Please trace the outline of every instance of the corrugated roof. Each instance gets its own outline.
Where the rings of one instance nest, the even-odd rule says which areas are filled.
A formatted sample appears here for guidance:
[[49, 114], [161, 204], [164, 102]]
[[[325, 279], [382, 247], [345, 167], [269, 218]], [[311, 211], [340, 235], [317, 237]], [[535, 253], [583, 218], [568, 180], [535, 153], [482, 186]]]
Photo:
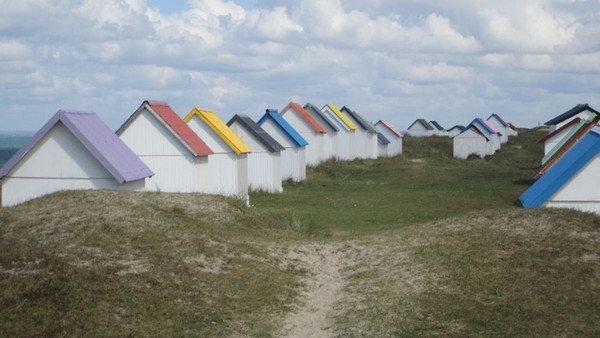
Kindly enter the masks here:
[[377, 135], [379, 144], [383, 144], [386, 145], [391, 143], [380, 131]]
[[251, 134], [262, 144], [271, 152], [282, 151], [286, 149], [268, 134], [268, 133], [252, 120], [249, 116], [236, 114], [230, 120], [227, 124], [230, 128], [233, 123], [238, 123], [244, 128]]
[[0, 169], [0, 178], [4, 177], [41, 139], [56, 123], [61, 122], [84, 146], [119, 183], [138, 180], [155, 175], [124, 142], [116, 136], [104, 122], [93, 112], [60, 110]]
[[195, 114], [200, 118], [237, 154], [244, 153], [250, 153], [251, 151], [249, 147], [220, 119], [212, 110], [206, 109], [199, 109], [194, 107], [190, 112], [183, 120], [186, 124]]
[[598, 124], [598, 117], [591, 116], [586, 120], [584, 120], [582, 125], [574, 128], [574, 130], [567, 136], [544, 157], [542, 165], [534, 175], [535, 178], [545, 174], [551, 167], [573, 147], [593, 128]]
[[300, 104], [294, 102], [290, 102], [282, 111], [282, 115], [289, 109], [294, 109], [300, 116], [302, 118], [309, 124], [314, 131], [318, 133], [325, 134], [326, 130], [303, 108]]
[[446, 130], [437, 122], [432, 120], [432, 121], [428, 122], [431, 124], [429, 125], [433, 125], [436, 128], [441, 131], [442, 131]]
[[390, 124], [390, 123], [384, 120], [379, 120], [376, 124], [376, 125], [380, 123], [384, 125], [386, 127], [393, 133], [399, 137], [404, 137], [404, 135]]
[[415, 124], [419, 123], [423, 125], [427, 130], [434, 130], [434, 129], [426, 120], [422, 119], [418, 119], [414, 121], [408, 129], [410, 130]]
[[337, 107], [331, 104], [326, 104], [326, 106], [330, 108], [351, 130], [357, 130], [357, 128], [344, 114], [339, 111]]
[[332, 121], [321, 111], [315, 106], [314, 105], [310, 103], [306, 103], [304, 107], [304, 109], [308, 112], [316, 115], [323, 119], [331, 129], [332, 129], [336, 132], [339, 132], [339, 129], [336, 124]]
[[572, 125], [581, 121], [582, 120], [578, 117], [574, 119], [573, 119], [568, 123], [564, 125], [560, 128], [556, 129], [554, 132], [550, 133], [538, 141], [538, 143], [542, 144], [546, 142], [549, 139], [553, 137], [558, 134]]
[[260, 127], [267, 119], [273, 120], [278, 127], [299, 147], [305, 146], [309, 144], [286, 120], [280, 115], [276, 109], [267, 109], [266, 112], [257, 123]]
[[555, 125], [565, 120], [586, 110], [587, 110], [600, 116], [600, 112], [597, 111], [592, 108], [586, 103], [587, 104], [579, 104], [574, 107], [568, 111], [544, 123], [546, 125]]
[[540, 178], [526, 191], [519, 198], [522, 204], [525, 208], [540, 207], [551, 197], [580, 170], [593, 158], [600, 152], [600, 131], [596, 127], [584, 137], [553, 166], [545, 175]]
[[136, 116], [140, 114], [145, 109], [151, 112], [194, 156], [205, 156], [213, 154], [213, 152], [204, 142], [171, 108], [166, 102], [160, 101], [156, 101], [146, 100], [142, 104], [117, 131], [116, 134], [119, 135], [134, 121]]

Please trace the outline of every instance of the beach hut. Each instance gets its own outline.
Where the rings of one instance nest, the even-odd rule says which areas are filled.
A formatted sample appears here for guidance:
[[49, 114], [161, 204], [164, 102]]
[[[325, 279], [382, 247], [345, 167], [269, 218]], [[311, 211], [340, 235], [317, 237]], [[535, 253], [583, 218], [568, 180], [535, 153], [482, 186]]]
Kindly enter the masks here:
[[592, 108], [587, 104], [579, 104], [574, 107], [568, 111], [544, 123], [546, 125], [549, 127], [549, 133], [553, 132], [557, 129], [570, 122], [572, 119], [579, 118], [583, 120], [587, 119], [591, 114], [600, 114], [600, 113]]
[[377, 141], [378, 139], [378, 157], [390, 157], [394, 156], [391, 149], [390, 144], [391, 144], [390, 140], [386, 138], [384, 134], [380, 131], [377, 136], [378, 136]]
[[464, 131], [465, 129], [465, 127], [461, 125], [456, 125], [446, 131], [446, 135], [452, 138], [458, 135]]
[[547, 135], [543, 138], [537, 142], [544, 145], [544, 155], [548, 154], [556, 145], [568, 135], [570, 135], [574, 128], [577, 128], [581, 119], [577, 117], [577, 118], [571, 120], [566, 124], [555, 130]]
[[577, 143], [593, 128], [597, 125], [600, 118], [594, 114], [589, 116], [586, 120], [580, 121], [576, 124], [576, 127], [571, 130], [563, 139], [556, 144], [556, 146], [545, 155], [542, 160], [542, 165], [534, 175], [534, 177], [539, 177], [543, 175], [562, 157]]
[[101, 120], [94, 112], [59, 110], [37, 133], [0, 168], [0, 179], [2, 179], [2, 206], [12, 206], [43, 195], [62, 190], [105, 189], [128, 190], [144, 190], [146, 179], [154, 174]]
[[291, 102], [281, 111], [281, 116], [309, 143], [306, 147], [306, 164], [310, 166], [315, 166], [325, 159], [324, 146], [325, 135], [327, 132], [299, 103]]
[[489, 148], [488, 154], [490, 155], [496, 152], [501, 147], [501, 143], [500, 138], [501, 138], [501, 134], [497, 129], [484, 119], [480, 118], [475, 118], [466, 128], [468, 129], [471, 125], [475, 125], [479, 131], [483, 133], [490, 141], [488, 144]]
[[510, 122], [508, 123], [509, 127], [509, 136], [518, 136], [518, 128], [511, 123]]
[[433, 133], [433, 135], [441, 136], [445, 136], [446, 134], [446, 132], [444, 128], [436, 121], [430, 121], [429, 124], [434, 128]]
[[308, 143], [278, 112], [276, 109], [267, 109], [266, 113], [263, 115], [257, 123], [260, 126], [280, 144], [286, 149], [281, 154], [281, 175], [283, 180], [290, 179], [298, 182], [306, 179], [306, 158], [305, 149]]
[[487, 119], [488, 122], [492, 125], [502, 134], [501, 139], [501, 143], [506, 143], [508, 140], [510, 126], [497, 114], [493, 113]]
[[600, 129], [596, 127], [588, 133], [573, 147], [551, 168], [524, 193], [520, 197], [520, 201], [525, 208], [540, 207], [549, 207], [568, 208], [600, 214], [600, 181], [596, 178], [600, 168]]
[[253, 151], [248, 154], [248, 184], [250, 189], [272, 193], [279, 193], [283, 191], [282, 186], [281, 163], [281, 152], [286, 149], [281, 145], [263, 129], [252, 120], [249, 116], [243, 115], [235, 115], [227, 124], [232, 131]]
[[323, 143], [323, 159], [324, 161], [332, 158], [336, 158], [338, 151], [338, 146], [337, 135], [340, 130], [337, 125], [315, 106], [310, 103], [306, 103], [304, 106], [305, 111], [309, 114], [326, 130], [326, 134], [324, 134]]
[[119, 137], [156, 175], [146, 181], [145, 190], [168, 192], [203, 192], [202, 187], [212, 178], [206, 177], [208, 158], [213, 152], [200, 137], [188, 127], [166, 102], [158, 101], [144, 101], [140, 106], [116, 132]]
[[474, 125], [471, 125], [458, 135], [453, 138], [453, 157], [461, 159], [466, 159], [472, 154], [478, 155], [482, 158], [492, 154], [490, 143], [490, 139]]
[[183, 120], [213, 151], [213, 155], [209, 156], [208, 163], [208, 169], [207, 176], [211, 179], [206, 181], [202, 191], [208, 193], [236, 197], [241, 200], [248, 202], [248, 155], [251, 151], [249, 147], [211, 110], [205, 109], [199, 109], [194, 107]]
[[390, 143], [388, 146], [389, 152], [389, 156], [396, 156], [402, 154], [402, 143], [404, 135], [395, 128], [388, 122], [384, 120], [380, 120], [374, 125], [385, 137]]
[[417, 137], [428, 136], [434, 135], [435, 130], [434, 129], [428, 122], [423, 119], [418, 119], [410, 125], [408, 129], [408, 133], [409, 135]]
[[355, 139], [356, 140], [357, 158], [376, 159], [378, 155], [378, 138], [379, 130], [375, 127], [361, 114], [344, 106], [341, 111], [341, 112], [345, 114], [352, 123], [357, 127]]
[[343, 115], [335, 105], [327, 104], [320, 109], [322, 113], [337, 124], [339, 130], [337, 138], [338, 149], [337, 158], [343, 160], [352, 160], [356, 157], [355, 132], [357, 128], [344, 114]]

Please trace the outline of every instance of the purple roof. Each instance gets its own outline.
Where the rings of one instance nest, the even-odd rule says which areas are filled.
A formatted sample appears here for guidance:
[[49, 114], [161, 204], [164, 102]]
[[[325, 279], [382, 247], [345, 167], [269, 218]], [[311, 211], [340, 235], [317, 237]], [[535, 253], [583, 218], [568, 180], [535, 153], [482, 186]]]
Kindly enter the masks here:
[[60, 110], [0, 169], [0, 178], [4, 177], [40, 140], [57, 122], [62, 122], [67, 128], [104, 167], [120, 183], [142, 179], [155, 174], [137, 157], [129, 147], [124, 144], [94, 112]]

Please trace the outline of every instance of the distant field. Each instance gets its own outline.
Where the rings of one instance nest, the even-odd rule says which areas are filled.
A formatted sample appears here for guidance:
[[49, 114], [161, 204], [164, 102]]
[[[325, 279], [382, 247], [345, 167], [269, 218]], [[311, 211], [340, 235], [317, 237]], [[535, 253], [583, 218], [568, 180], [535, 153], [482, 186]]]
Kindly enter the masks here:
[[29, 140], [30, 136], [0, 136], [0, 166], [7, 162], [13, 154], [19, 149]]

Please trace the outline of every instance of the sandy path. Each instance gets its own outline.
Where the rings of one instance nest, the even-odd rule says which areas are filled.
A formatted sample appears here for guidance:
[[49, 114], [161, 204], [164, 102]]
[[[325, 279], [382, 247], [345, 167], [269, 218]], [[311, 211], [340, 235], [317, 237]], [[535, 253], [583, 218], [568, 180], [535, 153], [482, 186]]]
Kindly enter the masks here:
[[331, 330], [334, 306], [345, 284], [342, 269], [348, 265], [347, 255], [340, 245], [326, 244], [310, 244], [297, 247], [289, 251], [286, 258], [309, 272], [305, 280], [306, 288], [302, 293], [303, 304], [297, 311], [290, 314], [285, 318], [283, 335], [289, 337], [328, 337], [332, 336]]

